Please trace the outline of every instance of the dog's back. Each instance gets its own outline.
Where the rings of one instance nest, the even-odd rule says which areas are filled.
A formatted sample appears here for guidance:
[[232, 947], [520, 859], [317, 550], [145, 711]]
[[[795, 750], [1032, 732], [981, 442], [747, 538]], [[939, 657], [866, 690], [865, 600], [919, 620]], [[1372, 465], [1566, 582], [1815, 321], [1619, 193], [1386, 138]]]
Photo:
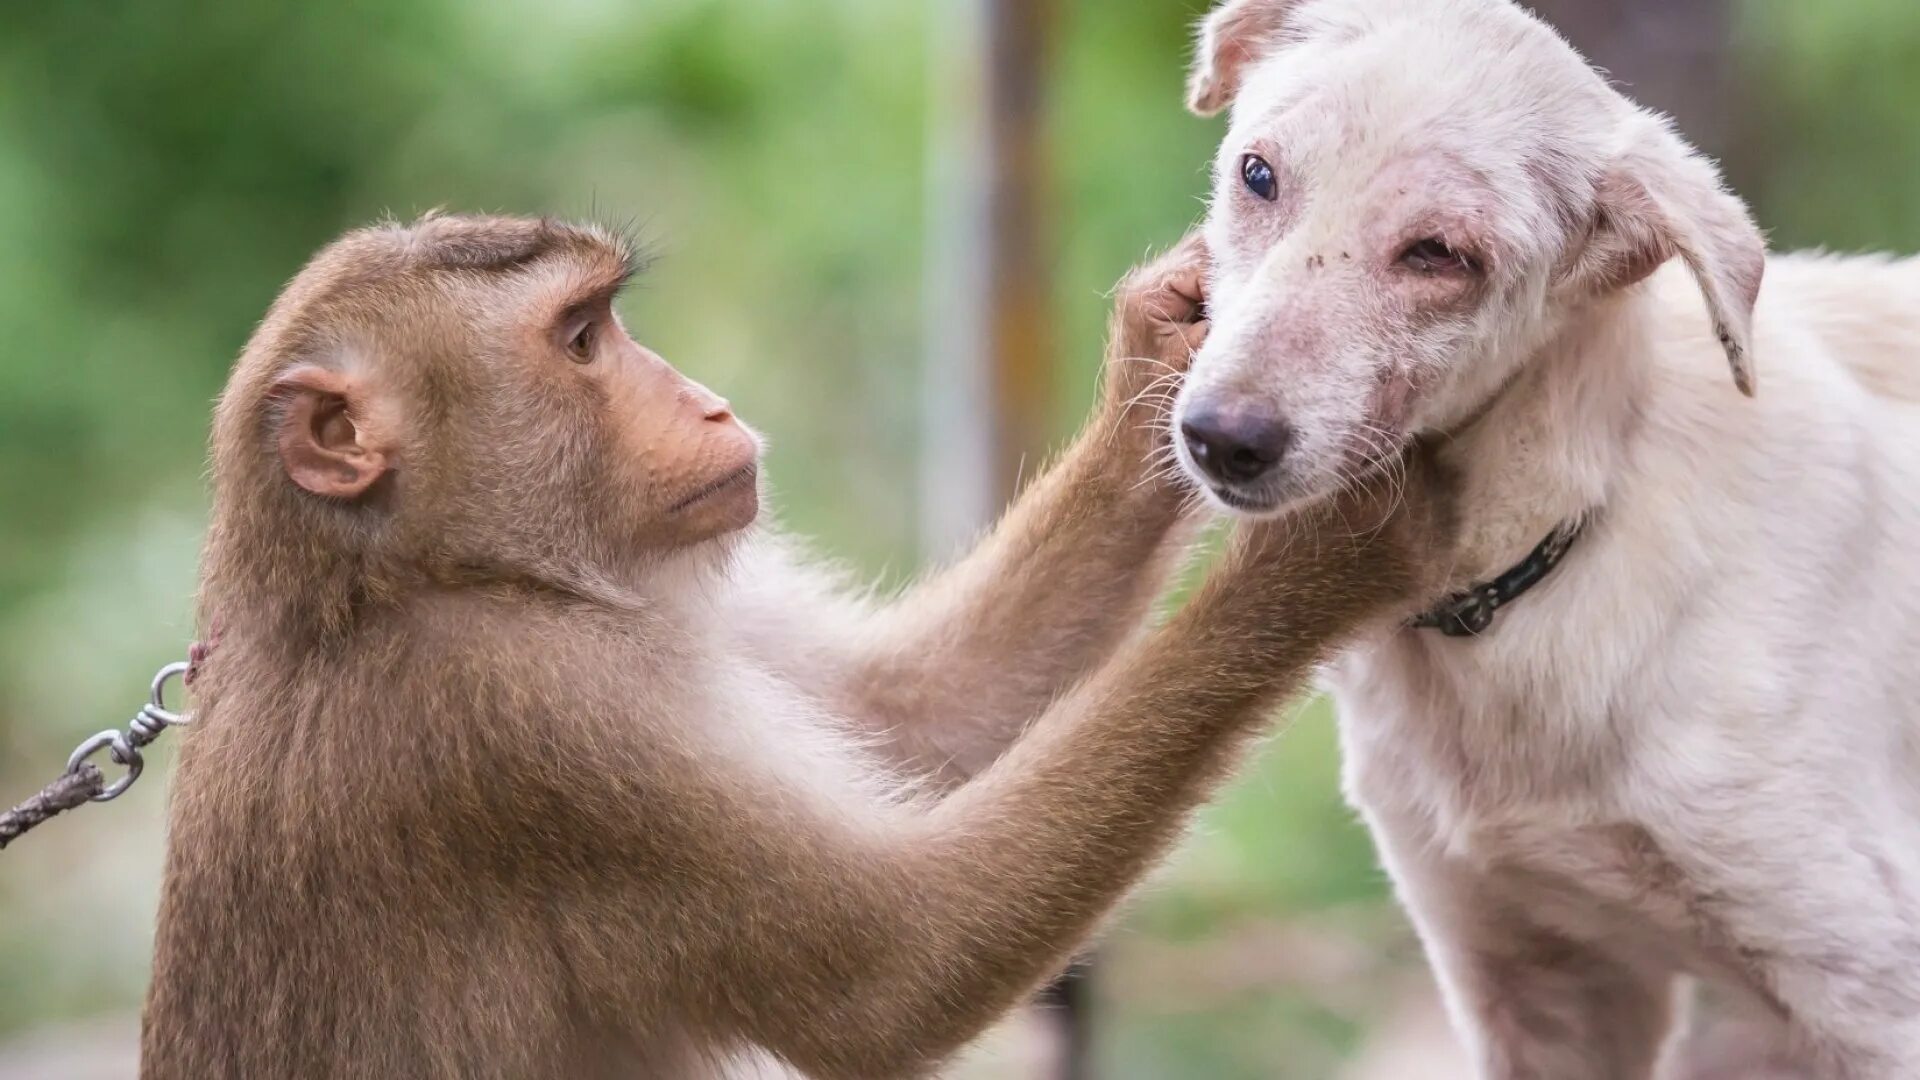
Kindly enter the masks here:
[[1795, 254], [1772, 259], [1767, 280], [1768, 305], [1792, 314], [1797, 321], [1820, 336], [1827, 348], [1871, 393], [1908, 402], [1920, 402], [1920, 260], [1872, 256], [1839, 256], [1820, 254]]

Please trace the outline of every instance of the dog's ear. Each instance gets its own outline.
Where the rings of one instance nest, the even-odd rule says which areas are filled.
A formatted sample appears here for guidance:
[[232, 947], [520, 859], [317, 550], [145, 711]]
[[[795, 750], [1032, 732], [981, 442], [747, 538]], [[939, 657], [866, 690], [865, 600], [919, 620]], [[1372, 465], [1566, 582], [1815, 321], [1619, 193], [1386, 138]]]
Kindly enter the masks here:
[[1716, 166], [1685, 143], [1666, 122], [1644, 113], [1634, 116], [1635, 135], [1597, 184], [1595, 214], [1587, 242], [1565, 270], [1562, 281], [1592, 296], [1639, 283], [1675, 256], [1683, 260], [1696, 280], [1739, 391], [1751, 397], [1756, 389], [1751, 357], [1751, 322], [1766, 267], [1766, 241], [1743, 202], [1726, 189]]
[[1226, 0], [1204, 19], [1188, 88], [1188, 107], [1199, 116], [1214, 116], [1230, 105], [1238, 93], [1244, 69], [1261, 57], [1268, 47], [1277, 40], [1298, 0]]

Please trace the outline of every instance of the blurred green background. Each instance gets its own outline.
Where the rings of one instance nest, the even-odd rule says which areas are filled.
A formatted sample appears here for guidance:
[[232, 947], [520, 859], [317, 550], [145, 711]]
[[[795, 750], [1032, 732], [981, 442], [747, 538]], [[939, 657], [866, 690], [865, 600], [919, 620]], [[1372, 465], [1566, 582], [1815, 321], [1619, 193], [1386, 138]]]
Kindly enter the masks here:
[[[723, 393], [772, 438], [771, 468], [787, 525], [893, 582], [917, 565], [923, 425], [924, 253], [935, 207], [929, 117], [941, 114], [934, 6], [900, 0], [499, 0], [314, 3], [0, 2], [0, 802], [10, 803], [49, 779], [80, 737], [128, 719], [153, 668], [183, 651], [203, 520], [202, 455], [209, 403], [254, 320], [308, 254], [346, 226], [435, 207], [592, 215], [636, 223], [665, 256], [624, 309], [635, 334]], [[1425, 1000], [1419, 961], [1361, 831], [1339, 801], [1330, 717], [1306, 705], [1113, 934], [1097, 989], [1096, 1060], [1112, 1078], [1341, 1076], [1405, 1021], [1403, 1002]], [[1617, 73], [1635, 69], [1727, 164], [1779, 245], [1910, 250], [1920, 237], [1920, 6], [1909, 0], [1564, 1], [1543, 5]], [[1111, 283], [1147, 250], [1171, 243], [1198, 214], [1217, 124], [1189, 118], [1179, 107], [1191, 26], [1202, 0], [1072, 0], [1061, 7], [1047, 90], [1046, 174], [1060, 436], [1089, 401]], [[125, 1040], [144, 982], [161, 851], [162, 769], [121, 802], [61, 819], [0, 856], [0, 1076], [21, 1039]], [[1017, 1076], [1018, 1031], [1003, 1038], [980, 1072]]]

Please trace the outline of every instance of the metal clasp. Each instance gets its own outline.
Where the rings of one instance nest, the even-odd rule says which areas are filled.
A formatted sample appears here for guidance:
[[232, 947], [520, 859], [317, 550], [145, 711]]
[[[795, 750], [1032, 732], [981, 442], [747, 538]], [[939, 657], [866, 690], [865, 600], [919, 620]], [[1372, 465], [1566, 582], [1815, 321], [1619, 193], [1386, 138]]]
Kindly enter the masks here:
[[126, 768], [128, 773], [91, 799], [96, 802], [109, 802], [124, 794], [142, 774], [145, 762], [139, 750], [153, 741], [168, 727], [190, 725], [191, 721], [186, 715], [172, 711], [167, 706], [165, 691], [170, 682], [185, 675], [189, 664], [177, 661], [162, 668], [152, 680], [149, 700], [134, 718], [125, 732], [114, 730], [103, 731], [82, 743], [69, 758], [66, 769], [71, 773], [100, 751], [107, 750], [114, 762]]

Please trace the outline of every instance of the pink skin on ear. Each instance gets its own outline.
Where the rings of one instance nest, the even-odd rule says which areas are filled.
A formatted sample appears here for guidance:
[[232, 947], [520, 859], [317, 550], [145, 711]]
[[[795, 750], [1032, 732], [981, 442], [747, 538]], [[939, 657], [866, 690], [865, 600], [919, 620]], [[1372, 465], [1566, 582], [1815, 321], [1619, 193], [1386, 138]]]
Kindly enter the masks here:
[[1599, 213], [1595, 230], [1565, 273], [1582, 290], [1595, 295], [1637, 284], [1675, 256], [1684, 261], [1699, 287], [1737, 388], [1750, 398], [1756, 392], [1750, 345], [1754, 312], [1766, 268], [1766, 241], [1743, 203], [1724, 188], [1716, 168], [1690, 150], [1665, 128], [1655, 128], [1649, 145], [1635, 146], [1600, 183], [1595, 196]]
[[283, 403], [278, 442], [280, 456], [290, 480], [308, 492], [329, 499], [356, 500], [364, 496], [389, 470], [388, 453], [376, 446], [362, 424], [368, 405], [365, 388], [348, 375], [313, 366], [301, 366], [282, 376], [275, 388]]
[[1194, 66], [1189, 78], [1188, 101], [1189, 109], [1200, 116], [1213, 116], [1227, 108], [1238, 94], [1245, 68], [1258, 61], [1283, 32], [1297, 0], [1226, 0], [1203, 21]]

